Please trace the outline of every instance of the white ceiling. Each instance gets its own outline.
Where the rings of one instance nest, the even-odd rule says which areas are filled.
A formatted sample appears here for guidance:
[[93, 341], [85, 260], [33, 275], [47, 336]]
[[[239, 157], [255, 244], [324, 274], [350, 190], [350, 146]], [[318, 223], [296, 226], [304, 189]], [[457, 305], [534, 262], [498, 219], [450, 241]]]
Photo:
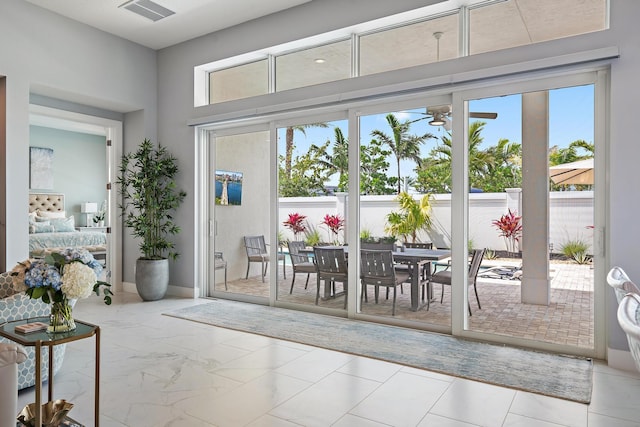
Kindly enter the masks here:
[[159, 49], [245, 22], [311, 1], [310, 0], [153, 0], [158, 4], [175, 12], [175, 14], [155, 22], [119, 7], [127, 0], [24, 0], [33, 4], [91, 26], [154, 49]]

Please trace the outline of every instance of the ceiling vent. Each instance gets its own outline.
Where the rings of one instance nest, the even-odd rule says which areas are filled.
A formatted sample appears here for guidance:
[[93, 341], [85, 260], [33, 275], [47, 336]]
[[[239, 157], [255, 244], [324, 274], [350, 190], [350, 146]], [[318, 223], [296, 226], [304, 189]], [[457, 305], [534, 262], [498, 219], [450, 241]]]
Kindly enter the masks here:
[[154, 21], [158, 21], [176, 13], [150, 0], [131, 0], [119, 6], [139, 15]]

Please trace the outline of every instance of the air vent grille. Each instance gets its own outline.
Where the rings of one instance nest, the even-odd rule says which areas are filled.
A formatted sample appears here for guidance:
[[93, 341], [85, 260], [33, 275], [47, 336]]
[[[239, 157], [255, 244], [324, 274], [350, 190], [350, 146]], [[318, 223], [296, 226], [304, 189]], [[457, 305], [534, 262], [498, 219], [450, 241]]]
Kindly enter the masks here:
[[176, 13], [150, 0], [131, 0], [119, 6], [124, 8], [130, 11], [153, 21], [157, 21]]

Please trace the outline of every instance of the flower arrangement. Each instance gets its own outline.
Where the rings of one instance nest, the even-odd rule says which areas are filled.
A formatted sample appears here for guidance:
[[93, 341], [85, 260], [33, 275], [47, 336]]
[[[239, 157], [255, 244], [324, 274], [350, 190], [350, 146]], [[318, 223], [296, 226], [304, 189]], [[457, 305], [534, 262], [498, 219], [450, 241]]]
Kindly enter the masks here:
[[492, 223], [500, 232], [500, 236], [504, 238], [507, 248], [507, 252], [512, 253], [516, 253], [517, 243], [519, 242], [522, 232], [521, 216], [519, 216], [514, 212], [509, 209], [507, 214], [502, 215], [500, 219], [492, 221]]
[[339, 231], [343, 229], [345, 223], [344, 219], [337, 215], [332, 215], [326, 214], [321, 224], [325, 225], [332, 234], [334, 238], [333, 241], [337, 243], [339, 239], [337, 239]]
[[305, 221], [307, 217], [298, 213], [292, 213], [288, 215], [288, 219], [282, 223], [283, 225], [288, 228], [294, 233], [294, 237], [297, 240], [298, 233], [304, 233], [307, 228]]
[[102, 272], [102, 265], [85, 249], [68, 248], [58, 253], [53, 253], [42, 259], [28, 260], [21, 262], [12, 270], [13, 282], [16, 289], [24, 288], [26, 294], [33, 299], [42, 299], [43, 303], [51, 304], [50, 332], [61, 332], [75, 329], [70, 301], [85, 298], [94, 293], [99, 296], [102, 289], [105, 304], [110, 305], [112, 292], [109, 283], [97, 280]]

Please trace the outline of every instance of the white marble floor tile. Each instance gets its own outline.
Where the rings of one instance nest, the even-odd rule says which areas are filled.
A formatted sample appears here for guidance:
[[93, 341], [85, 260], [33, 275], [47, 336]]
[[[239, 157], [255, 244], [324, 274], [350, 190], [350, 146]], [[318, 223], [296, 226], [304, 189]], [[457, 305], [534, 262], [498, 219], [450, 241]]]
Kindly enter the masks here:
[[416, 427], [477, 427], [477, 424], [472, 424], [457, 420], [452, 419], [429, 413], [423, 419]]
[[594, 413], [590, 413], [588, 416], [588, 427], [636, 427], [640, 426], [640, 421], [634, 421], [624, 420]]
[[244, 426], [260, 418], [279, 405], [312, 385], [311, 383], [283, 375], [268, 373], [261, 377], [233, 389], [228, 392], [210, 399], [205, 399], [196, 394], [179, 402], [176, 406], [180, 408], [186, 413], [196, 418], [205, 420], [217, 426], [224, 427]]
[[276, 372], [279, 373], [312, 382], [318, 381], [351, 361], [355, 357], [346, 354], [329, 350], [316, 348], [310, 351], [298, 358], [276, 369]]
[[395, 426], [416, 426], [445, 391], [449, 387], [450, 383], [426, 377], [414, 375], [403, 372], [399, 372], [384, 383], [354, 408], [349, 413], [382, 423]]
[[588, 410], [589, 412], [632, 421], [640, 421], [640, 407], [637, 396], [640, 396], [640, 380], [632, 377], [627, 377], [594, 372], [594, 384], [591, 403]]
[[587, 405], [560, 399], [518, 391], [509, 411], [508, 412], [539, 420], [574, 427], [580, 427], [587, 424]]
[[356, 377], [336, 372], [326, 377], [272, 410], [270, 414], [304, 426], [328, 426], [340, 419], [352, 408], [377, 388], [381, 384], [371, 380]]
[[299, 427], [299, 424], [295, 424], [285, 420], [266, 414], [251, 422], [246, 427]]
[[269, 345], [217, 367], [214, 372], [222, 376], [234, 379], [241, 382], [247, 382], [259, 377], [270, 371], [274, 370], [292, 361], [301, 357], [308, 353], [298, 349], [276, 345]]
[[526, 417], [521, 415], [509, 413], [506, 418], [504, 422], [501, 426], [504, 427], [564, 427], [564, 424], [560, 424], [552, 423], [544, 421], [534, 418]]
[[444, 393], [438, 402], [432, 407], [431, 413], [449, 418], [485, 426], [500, 426], [505, 419], [516, 392], [509, 389], [487, 384], [461, 379], [456, 379]]
[[337, 371], [343, 373], [350, 375], [375, 381], [382, 382], [390, 378], [402, 368], [400, 365], [378, 360], [361, 357], [356, 357]]
[[364, 418], [360, 417], [350, 414], [346, 414], [331, 426], [333, 427], [388, 427], [388, 424], [384, 424]]

